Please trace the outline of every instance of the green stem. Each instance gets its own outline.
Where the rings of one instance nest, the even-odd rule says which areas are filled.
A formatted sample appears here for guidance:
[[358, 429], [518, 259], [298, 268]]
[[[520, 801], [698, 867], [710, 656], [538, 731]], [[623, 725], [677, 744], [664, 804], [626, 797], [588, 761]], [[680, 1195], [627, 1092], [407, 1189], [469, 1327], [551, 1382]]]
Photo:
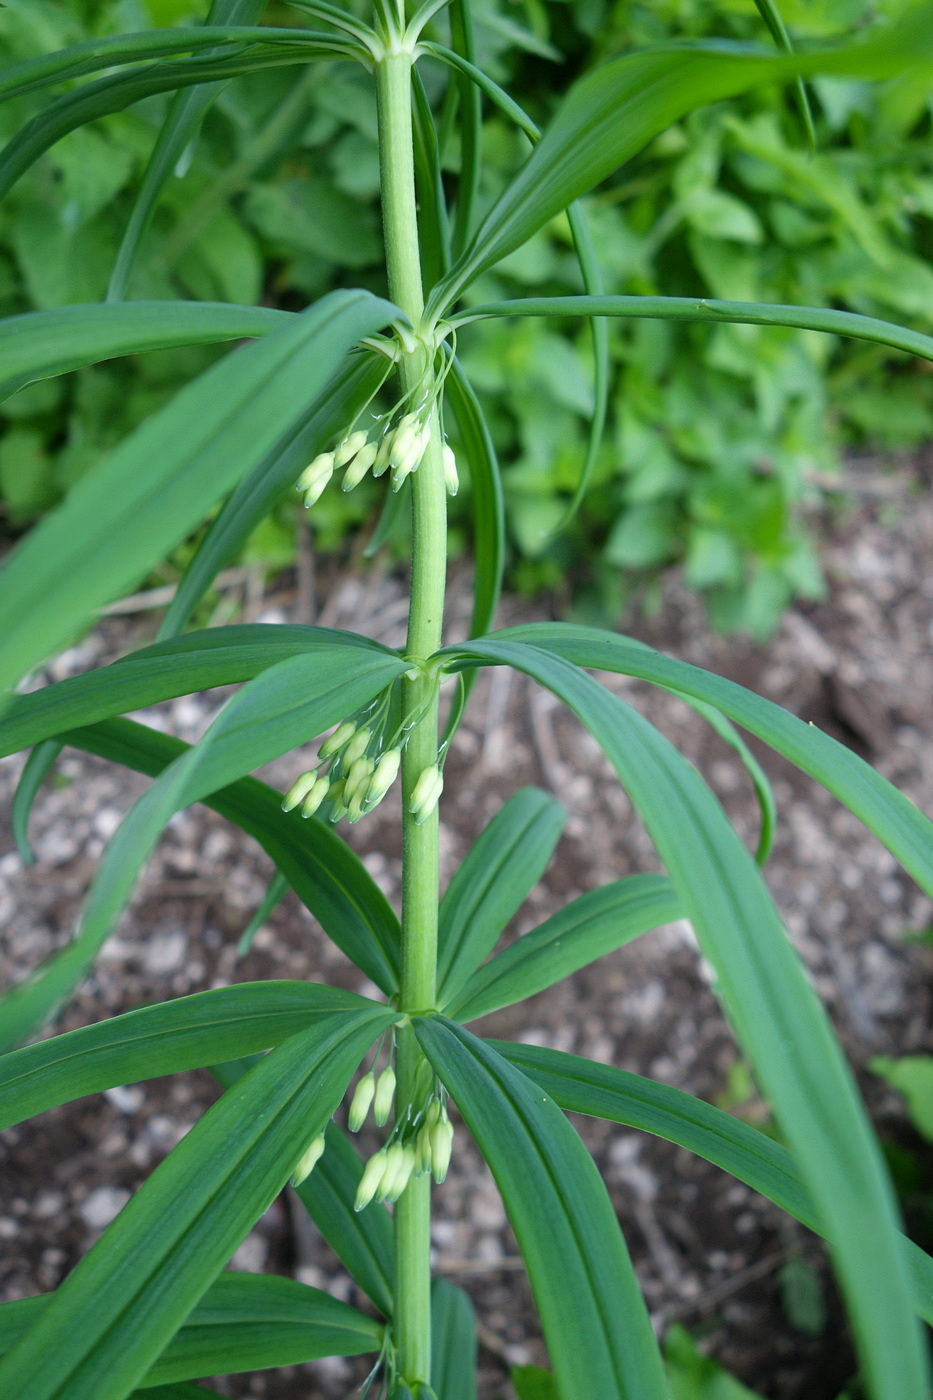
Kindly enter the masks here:
[[[401, 1010], [429, 1010], [435, 1003], [438, 889], [438, 819], [436, 811], [419, 827], [408, 810], [411, 793], [422, 771], [437, 762], [438, 714], [433, 682], [421, 674], [403, 683], [406, 713], [425, 712], [409, 738], [402, 760], [403, 837]], [[385, 34], [385, 55], [376, 66], [384, 234], [390, 296], [419, 331], [424, 304], [418, 236], [412, 127], [412, 57], [394, 32]], [[408, 655], [426, 660], [441, 644], [446, 565], [446, 500], [439, 419], [436, 411], [431, 414], [431, 441], [422, 463], [412, 475], [412, 552]], [[430, 1380], [430, 1177], [411, 1180], [395, 1208], [395, 1276], [394, 1331], [398, 1372], [408, 1383]], [[410, 1027], [399, 1032], [397, 1053], [398, 1101], [402, 1113], [413, 1100], [421, 1053]], [[414, 411], [432, 359], [432, 350], [420, 343], [400, 361], [400, 379]]]

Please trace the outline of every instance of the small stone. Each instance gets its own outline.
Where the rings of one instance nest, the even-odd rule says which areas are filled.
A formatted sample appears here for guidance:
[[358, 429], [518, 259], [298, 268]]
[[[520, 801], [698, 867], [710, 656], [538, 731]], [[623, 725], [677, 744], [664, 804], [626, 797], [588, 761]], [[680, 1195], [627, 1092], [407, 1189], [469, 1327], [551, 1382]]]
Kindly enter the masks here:
[[79, 1213], [87, 1226], [95, 1230], [102, 1230], [112, 1222], [129, 1200], [131, 1193], [125, 1188], [109, 1186], [101, 1186], [92, 1191], [79, 1207]]

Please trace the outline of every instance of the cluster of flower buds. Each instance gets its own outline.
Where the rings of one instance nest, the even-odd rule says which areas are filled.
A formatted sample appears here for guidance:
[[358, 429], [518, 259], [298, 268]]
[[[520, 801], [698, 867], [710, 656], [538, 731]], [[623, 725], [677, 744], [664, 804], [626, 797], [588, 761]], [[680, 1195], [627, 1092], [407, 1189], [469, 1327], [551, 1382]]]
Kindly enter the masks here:
[[308, 1177], [325, 1150], [325, 1138], [323, 1133], [313, 1139], [299, 1160], [290, 1179], [292, 1187], [297, 1187]]
[[[322, 453], [315, 457], [298, 478], [297, 489], [303, 493], [305, 506], [310, 508], [317, 502], [337, 469], [346, 468], [341, 485], [343, 492], [355, 489], [370, 470], [376, 479], [391, 468], [392, 491], [398, 492], [407, 477], [418, 468], [427, 450], [431, 433], [429, 420], [423, 409], [421, 413], [409, 412], [385, 429], [379, 441], [371, 440], [365, 430], [353, 430], [347, 434], [333, 451]], [[445, 442], [443, 450], [444, 477], [448, 493], [456, 496], [459, 484], [455, 455]]]
[[356, 1211], [362, 1210], [373, 1200], [394, 1202], [399, 1198], [411, 1178], [431, 1172], [438, 1185], [445, 1180], [451, 1157], [454, 1131], [444, 1106], [438, 1098], [432, 1097], [409, 1131], [383, 1148], [367, 1161], [359, 1186], [354, 1207]]
[[372, 1105], [375, 1123], [381, 1127], [387, 1122], [394, 1104], [396, 1084], [396, 1075], [390, 1064], [376, 1079], [372, 1071], [368, 1072], [359, 1082], [354, 1093], [349, 1112], [348, 1126], [352, 1132], [360, 1131]]
[[401, 761], [401, 747], [382, 749], [382, 736], [377, 728], [358, 727], [351, 721], [344, 721], [319, 748], [319, 765], [301, 774], [283, 797], [282, 808], [286, 813], [300, 806], [303, 817], [313, 816], [327, 798], [331, 803], [330, 818], [335, 822], [345, 817], [351, 824], [358, 821], [384, 798], [397, 777]]

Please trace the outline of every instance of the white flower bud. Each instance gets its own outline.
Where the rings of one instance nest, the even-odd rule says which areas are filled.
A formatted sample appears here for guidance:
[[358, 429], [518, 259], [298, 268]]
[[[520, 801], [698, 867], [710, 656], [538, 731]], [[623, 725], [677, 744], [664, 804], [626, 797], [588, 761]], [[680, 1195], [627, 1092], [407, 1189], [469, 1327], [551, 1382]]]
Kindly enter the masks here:
[[394, 435], [390, 429], [384, 434], [378, 447], [373, 466], [373, 475], [375, 479], [381, 477], [390, 465], [390, 460]]
[[432, 1169], [431, 1127], [425, 1123], [420, 1129], [415, 1140], [415, 1149], [417, 1160], [415, 1174], [421, 1176]]
[[299, 1160], [291, 1177], [291, 1185], [296, 1188], [308, 1177], [325, 1150], [325, 1139], [324, 1134], [320, 1134], [313, 1140]]
[[341, 485], [342, 491], [348, 492], [354, 489], [362, 480], [374, 462], [377, 454], [377, 447], [375, 443], [366, 443], [348, 466]]
[[380, 1075], [376, 1085], [374, 1104], [374, 1116], [377, 1126], [383, 1126], [387, 1121], [394, 1102], [396, 1087], [396, 1074], [390, 1065]]
[[375, 1094], [375, 1077], [371, 1070], [358, 1083], [352, 1099], [349, 1112], [348, 1125], [351, 1132], [358, 1132], [365, 1121]]
[[323, 476], [305, 492], [303, 503], [306, 509], [312, 508], [320, 498], [330, 481], [332, 473]]
[[366, 795], [374, 765], [371, 758], [362, 757], [355, 760], [351, 766], [346, 779], [345, 798], [348, 810], [348, 819], [351, 824], [358, 822], [364, 814]]
[[415, 1165], [415, 1153], [411, 1147], [395, 1143], [387, 1149], [387, 1159], [385, 1173], [378, 1189], [381, 1198], [393, 1202], [397, 1200], [407, 1185]]
[[364, 754], [372, 738], [372, 731], [368, 729], [361, 729], [351, 736], [343, 755], [343, 762], [347, 765], [351, 765]]
[[317, 770], [309, 770], [299, 776], [286, 793], [282, 801], [282, 810], [287, 813], [300, 804], [312, 789], [317, 781]]
[[365, 804], [369, 809], [380, 802], [394, 782], [399, 770], [401, 759], [401, 748], [393, 748], [383, 753], [377, 763], [365, 796]]
[[348, 435], [339, 445], [334, 455], [334, 466], [339, 467], [344, 466], [356, 456], [367, 443], [368, 434], [361, 429]]
[[386, 1168], [387, 1150], [382, 1149], [369, 1159], [365, 1167], [357, 1192], [353, 1209], [358, 1212], [366, 1207], [374, 1198], [379, 1187]]
[[348, 807], [346, 801], [346, 780], [340, 779], [331, 784], [329, 795], [332, 805], [329, 818], [334, 825], [347, 815]]
[[431, 1156], [431, 1166], [435, 1181], [440, 1184], [445, 1180], [450, 1163], [454, 1133], [453, 1127], [445, 1115], [430, 1130]]
[[350, 721], [343, 721], [335, 731], [321, 746], [319, 750], [319, 757], [324, 760], [335, 754], [349, 742], [356, 732], [356, 726]]
[[443, 776], [436, 764], [422, 772], [413, 790], [409, 804], [409, 810], [418, 825], [423, 824], [433, 812], [436, 807], [443, 789]]
[[315, 814], [329, 793], [331, 784], [328, 777], [321, 775], [316, 781], [302, 804], [302, 818], [309, 818]]
[[443, 449], [443, 461], [445, 484], [448, 494], [452, 497], [457, 495], [459, 488], [459, 479], [456, 462], [455, 454], [448, 444], [444, 442]]
[[327, 482], [333, 473], [336, 455], [332, 452], [317, 455], [300, 475], [296, 484], [296, 489], [300, 491], [306, 491], [317, 485], [322, 478]]

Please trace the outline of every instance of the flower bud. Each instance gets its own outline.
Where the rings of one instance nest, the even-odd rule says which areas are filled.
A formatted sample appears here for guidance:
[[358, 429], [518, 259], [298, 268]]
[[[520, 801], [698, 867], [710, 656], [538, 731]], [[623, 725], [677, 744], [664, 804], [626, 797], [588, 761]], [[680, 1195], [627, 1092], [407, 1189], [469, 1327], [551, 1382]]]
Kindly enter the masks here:
[[349, 742], [356, 732], [356, 727], [352, 721], [343, 721], [335, 731], [321, 746], [319, 750], [319, 757], [324, 760], [335, 754]]
[[306, 797], [302, 805], [302, 818], [309, 818], [315, 814], [328, 794], [331, 786], [329, 778], [322, 774], [316, 781]]
[[[382, 1183], [381, 1189], [386, 1200], [392, 1202], [397, 1201], [407, 1186], [415, 1168], [417, 1159], [414, 1150], [409, 1144], [398, 1148], [399, 1154], [391, 1181], [387, 1179]], [[394, 1149], [389, 1148], [390, 1156]]]
[[446, 492], [452, 497], [457, 495], [459, 488], [459, 479], [455, 456], [448, 444], [444, 442], [443, 449], [443, 463]]
[[366, 795], [374, 765], [372, 759], [362, 756], [353, 762], [346, 777], [345, 798], [347, 803], [348, 819], [351, 824], [358, 822], [364, 814]]
[[314, 485], [305, 492], [303, 503], [306, 509], [311, 509], [318, 501], [329, 483], [332, 473], [330, 475], [324, 476]]
[[428, 819], [436, 807], [443, 788], [443, 777], [437, 765], [433, 765], [422, 772], [412, 793], [409, 804], [409, 810], [414, 816], [416, 824], [421, 825]]
[[389, 429], [383, 436], [377, 450], [372, 469], [374, 478], [380, 478], [389, 467], [394, 436], [393, 432]]
[[431, 1161], [431, 1167], [436, 1183], [440, 1184], [445, 1180], [450, 1163], [454, 1133], [453, 1127], [446, 1115], [430, 1129]]
[[415, 1150], [417, 1161], [414, 1174], [420, 1176], [430, 1171], [432, 1165], [431, 1128], [425, 1123], [420, 1129], [415, 1138]]
[[396, 1087], [396, 1074], [390, 1065], [381, 1074], [376, 1085], [374, 1104], [374, 1116], [377, 1126], [383, 1126], [387, 1121], [393, 1105]]
[[343, 754], [343, 763], [349, 766], [365, 754], [367, 748], [372, 738], [372, 731], [368, 729], [361, 729], [352, 735]]
[[399, 770], [401, 759], [401, 748], [393, 748], [383, 753], [377, 763], [365, 795], [365, 804], [368, 809], [380, 802], [394, 782]]
[[320, 1134], [313, 1140], [299, 1160], [291, 1177], [291, 1185], [296, 1188], [308, 1177], [325, 1150], [325, 1139], [324, 1134]]
[[386, 1168], [387, 1150], [381, 1148], [366, 1164], [357, 1192], [353, 1209], [358, 1212], [366, 1207], [374, 1198], [382, 1180]]
[[348, 1125], [351, 1132], [358, 1132], [365, 1121], [375, 1094], [375, 1076], [371, 1070], [357, 1084], [351, 1103], [349, 1112]]
[[389, 459], [392, 466], [397, 466], [409, 450], [419, 431], [417, 415], [410, 413], [403, 416], [398, 422], [394, 432], [391, 436], [391, 443], [389, 451]]
[[367, 442], [368, 434], [361, 429], [348, 435], [339, 445], [334, 455], [334, 466], [342, 467], [352, 460], [364, 447]]
[[335, 463], [335, 455], [332, 451], [317, 455], [300, 475], [296, 484], [296, 489], [300, 491], [307, 491], [318, 484], [321, 479], [329, 480], [333, 472]]
[[404, 1149], [400, 1143], [394, 1142], [385, 1151], [385, 1165], [383, 1174], [376, 1190], [376, 1197], [380, 1200], [387, 1199], [395, 1184], [396, 1178], [405, 1168], [405, 1160]]
[[282, 810], [287, 813], [300, 804], [314, 786], [317, 780], [317, 770], [309, 770], [299, 776], [289, 789], [282, 800]]
[[346, 783], [342, 778], [331, 784], [328, 796], [332, 804], [328, 819], [335, 824], [341, 820], [346, 815], [348, 810], [345, 798]]
[[355, 488], [362, 480], [374, 462], [377, 454], [377, 445], [373, 443], [366, 443], [348, 466], [341, 485], [342, 491], [348, 492]]

